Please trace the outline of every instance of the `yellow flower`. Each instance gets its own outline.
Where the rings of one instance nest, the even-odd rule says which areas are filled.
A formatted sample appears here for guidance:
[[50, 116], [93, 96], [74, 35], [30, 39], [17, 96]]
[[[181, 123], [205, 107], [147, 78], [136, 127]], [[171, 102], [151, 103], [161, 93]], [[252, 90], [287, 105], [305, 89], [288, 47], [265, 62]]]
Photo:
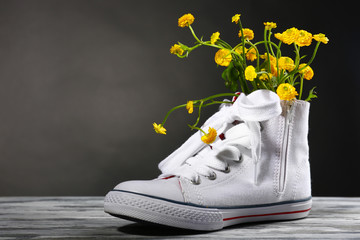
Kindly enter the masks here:
[[170, 53], [173, 54], [177, 55], [181, 55], [185, 52], [184, 51], [179, 44], [174, 44], [170, 49]]
[[278, 96], [279, 96], [281, 100], [291, 100], [296, 99], [296, 97], [298, 94], [296, 90], [291, 84], [287, 83], [283, 83], [279, 85], [276, 91]]
[[[249, 51], [247, 48], [244, 48], [245, 50], [246, 55], [245, 55], [247, 60], [254, 61], [254, 60], [258, 58], [257, 57], [255, 48], [251, 48]], [[241, 55], [243, 52], [243, 48], [242, 46], [238, 46], [240, 47], [235, 48], [235, 51], [239, 54]]]
[[189, 114], [193, 113], [193, 101], [188, 101], [186, 105], [186, 109], [187, 109]]
[[[270, 62], [274, 62], [272, 61], [276, 62], [276, 58], [270, 54], [269, 55]], [[267, 60], [268, 55], [267, 57], [267, 55], [269, 54], [265, 53], [264, 54], [259, 56], [261, 57], [259, 58]]]
[[[243, 46], [239, 46], [234, 49], [237, 53], [241, 55], [243, 52]], [[245, 53], [249, 50], [245, 47], [244, 46]]]
[[329, 40], [325, 35], [325, 34], [320, 33], [318, 34], [313, 35], [313, 39], [316, 41], [321, 42], [325, 44], [327, 44]]
[[281, 41], [282, 41], [282, 34], [280, 33], [276, 33], [274, 34], [275, 38], [276, 38]]
[[245, 72], [245, 78], [249, 81], [253, 81], [257, 76], [255, 69], [253, 66], [250, 65], [246, 67]]
[[250, 50], [246, 51], [246, 56], [247, 60], [254, 61], [256, 59], [257, 59], [256, 51], [255, 48], [251, 48]]
[[312, 40], [312, 34], [304, 30], [300, 30], [297, 38], [295, 41], [296, 44], [301, 47], [305, 46], [309, 46], [311, 44]]
[[156, 124], [154, 121], [153, 125], [155, 132], [159, 134], [163, 134], [166, 135], [166, 129], [160, 124]]
[[304, 64], [300, 64], [299, 67], [300, 70], [302, 68], [305, 67], [304, 69], [299, 71], [302, 75], [303, 74], [304, 79], [309, 80], [311, 80], [313, 78], [314, 74], [313, 70], [310, 66], [304, 67], [307, 65], [303, 63]]
[[287, 57], [281, 57], [278, 59], [278, 63], [279, 69], [286, 70], [290, 72], [291, 71], [295, 68], [295, 66], [294, 62], [291, 58]]
[[232, 60], [231, 51], [227, 49], [221, 49], [217, 51], [215, 55], [215, 61], [218, 65], [223, 66], [228, 66]]
[[[276, 58], [270, 54], [269, 56], [270, 62], [271, 73], [273, 76], [277, 76], [277, 69]], [[267, 59], [267, 53], [264, 53], [266, 54], [260, 56], [260, 58], [265, 59], [267, 62], [268, 57]]]
[[[252, 30], [248, 28], [243, 28], [243, 31], [244, 37], [246, 40], [250, 40], [254, 39], [254, 34], [253, 30]], [[241, 29], [238, 34], [240, 38], [241, 37], [242, 37]]]
[[286, 44], [290, 45], [296, 41], [298, 37], [299, 33], [299, 30], [297, 28], [293, 27], [293, 28], [288, 29], [282, 33], [281, 34], [279, 33], [275, 34], [275, 37]]
[[277, 27], [276, 23], [272, 22], [264, 22], [265, 28], [266, 30], [270, 30]]
[[184, 28], [182, 27], [187, 27], [191, 25], [194, 21], [194, 16], [191, 14], [189, 13], [184, 15], [178, 19], [178, 26]]
[[213, 128], [209, 127], [208, 133], [202, 136], [201, 139], [204, 143], [209, 144], [213, 143], [215, 140], [217, 136], [217, 131]]
[[212, 34], [210, 40], [211, 44], [215, 44], [218, 39], [219, 39], [220, 33], [218, 32], [216, 32]]
[[[270, 73], [262, 73], [259, 77], [259, 79], [263, 81], [266, 80], [272, 79], [273, 75]], [[261, 71], [265, 72], [266, 70], [265, 69], [261, 69]]]
[[237, 24], [239, 22], [240, 18], [241, 15], [239, 14], [235, 14], [232, 18], [232, 22], [235, 22]]

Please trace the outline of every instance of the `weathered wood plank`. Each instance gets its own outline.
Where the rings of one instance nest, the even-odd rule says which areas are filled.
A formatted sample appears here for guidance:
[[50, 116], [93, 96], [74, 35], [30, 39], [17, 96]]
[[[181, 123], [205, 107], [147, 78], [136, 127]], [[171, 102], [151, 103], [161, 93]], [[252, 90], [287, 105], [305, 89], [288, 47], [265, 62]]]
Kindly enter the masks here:
[[103, 197], [0, 197], [0, 239], [109, 239], [152, 239], [181, 239], [185, 238], [208, 239], [287, 239], [291, 238], [310, 239], [360, 239], [360, 198], [328, 198], [314, 197], [312, 212], [308, 218], [294, 221], [246, 224], [232, 227], [219, 231], [207, 233], [175, 229], [159, 226], [139, 224], [111, 217], [103, 212]]

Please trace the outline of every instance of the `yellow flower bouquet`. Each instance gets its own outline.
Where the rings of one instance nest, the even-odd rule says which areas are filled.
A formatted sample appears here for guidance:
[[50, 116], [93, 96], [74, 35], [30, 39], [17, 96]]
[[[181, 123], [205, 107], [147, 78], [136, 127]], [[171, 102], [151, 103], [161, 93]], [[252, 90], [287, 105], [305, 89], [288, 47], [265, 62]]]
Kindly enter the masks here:
[[[254, 36], [254, 31], [248, 28], [243, 28], [240, 18], [240, 14], [234, 15], [231, 20], [234, 24], [238, 25], [239, 29], [238, 35], [239, 43], [234, 47], [221, 39], [220, 32], [213, 33], [208, 40], [204, 40], [196, 35], [192, 25], [195, 19], [193, 15], [188, 13], [178, 19], [178, 26], [184, 28], [188, 28], [196, 41], [195, 45], [189, 46], [179, 42], [170, 48], [170, 53], [182, 58], [188, 57], [191, 52], [200, 47], [205, 46], [217, 49], [214, 59], [217, 65], [226, 67], [221, 75], [227, 88], [232, 92], [228, 93], [221, 93], [198, 100], [191, 100], [184, 104], [172, 108], [166, 115], [162, 123], [153, 125], [156, 132], [162, 134], [167, 134], [164, 125], [169, 115], [175, 110], [181, 108], [186, 108], [189, 114], [193, 113], [194, 108], [198, 108], [198, 117], [195, 123], [189, 127], [203, 132], [202, 141], [208, 144], [212, 143], [217, 135], [216, 130], [210, 127], [207, 134], [203, 129], [197, 127], [199, 121], [202, 108], [211, 105], [225, 103], [216, 99], [228, 96], [236, 96], [239, 90], [246, 95], [259, 89], [266, 89], [277, 93], [280, 99], [291, 102], [297, 99], [308, 101], [317, 97], [314, 91], [315, 87], [310, 90], [307, 98], [303, 99], [303, 88], [304, 80], [311, 80], [314, 75], [314, 71], [310, 66], [314, 59], [321, 43], [327, 44], [329, 40], [324, 34], [320, 33], [314, 35], [305, 30], [300, 30], [294, 27], [290, 28], [283, 32], [273, 34], [273, 30], [277, 28], [277, 24], [273, 22], [264, 22], [264, 28], [263, 39], [257, 42], [253, 42]], [[311, 45], [314, 39], [316, 43], [312, 56], [305, 62], [306, 56], [300, 56], [300, 49]], [[281, 48], [283, 44], [292, 45], [294, 48], [295, 56], [292, 58], [288, 56], [283, 56]], [[264, 49], [262, 53], [260, 49]]]

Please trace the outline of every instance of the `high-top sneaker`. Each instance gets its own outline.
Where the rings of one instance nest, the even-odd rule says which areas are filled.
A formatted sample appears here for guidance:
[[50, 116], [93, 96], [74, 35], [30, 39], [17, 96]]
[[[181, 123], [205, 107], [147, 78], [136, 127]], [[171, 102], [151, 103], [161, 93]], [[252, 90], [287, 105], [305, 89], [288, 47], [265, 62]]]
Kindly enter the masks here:
[[149, 222], [181, 228], [200, 230], [215, 230], [232, 225], [247, 222], [295, 219], [306, 217], [309, 213], [311, 208], [311, 196], [310, 173], [308, 158], [308, 118], [310, 103], [302, 101], [280, 101], [279, 97], [273, 92], [265, 90], [258, 90], [248, 95], [241, 94], [235, 102], [222, 105], [219, 111], [206, 121], [203, 128], [214, 127], [219, 135], [213, 144], [207, 145], [201, 141], [201, 133], [197, 132], [192, 136], [179, 148], [159, 164], [162, 174], [154, 180], [142, 181], [129, 181], [121, 183], [106, 195], [104, 208], [107, 213], [121, 218]]

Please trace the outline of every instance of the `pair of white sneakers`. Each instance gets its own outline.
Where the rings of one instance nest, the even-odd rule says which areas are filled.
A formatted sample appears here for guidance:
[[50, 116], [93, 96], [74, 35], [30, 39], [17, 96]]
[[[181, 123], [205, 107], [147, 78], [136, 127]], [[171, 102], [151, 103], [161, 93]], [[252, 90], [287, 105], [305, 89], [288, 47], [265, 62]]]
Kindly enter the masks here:
[[295, 219], [306, 217], [309, 213], [311, 208], [311, 189], [308, 140], [308, 119], [310, 103], [302, 101], [281, 101], [275, 93], [267, 90], [258, 90], [248, 95], [241, 94], [236, 101], [221, 105], [220, 110], [205, 122], [202, 129], [215, 128], [219, 135], [211, 147], [201, 142], [201, 132], [196, 132], [179, 148], [159, 164], [162, 174], [154, 180], [140, 181], [129, 181], [121, 183], [106, 195], [104, 205], [105, 212], [118, 217], [138, 221], [144, 221], [181, 228], [208, 231], [221, 229], [231, 225], [248, 222]]

